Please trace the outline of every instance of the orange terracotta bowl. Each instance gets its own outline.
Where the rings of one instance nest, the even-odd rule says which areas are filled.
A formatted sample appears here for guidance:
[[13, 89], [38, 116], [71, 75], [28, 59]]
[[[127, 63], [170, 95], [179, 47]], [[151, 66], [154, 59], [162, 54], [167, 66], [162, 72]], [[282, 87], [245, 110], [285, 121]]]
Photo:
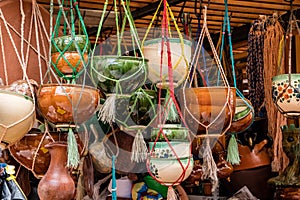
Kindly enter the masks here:
[[[88, 62], [88, 53], [84, 53], [83, 56], [83, 60], [78, 52], [65, 52], [62, 56], [59, 51], [55, 53], [52, 53], [51, 56], [52, 66], [59, 76], [63, 75], [62, 74], [66, 76], [70, 76], [75, 75], [80, 72], [83, 68], [84, 67], [83, 62], [86, 63]], [[56, 67], [53, 66], [55, 65]]]
[[100, 92], [98, 89], [88, 86], [79, 85], [71, 84], [45, 84], [40, 86], [37, 93], [37, 102], [39, 110], [45, 119], [57, 126], [71, 125], [78, 124], [82, 123], [91, 118], [95, 113], [99, 105], [100, 99]]
[[[50, 162], [50, 155], [48, 149], [44, 146], [52, 142], [53, 142], [52, 138], [56, 141], [67, 141], [67, 134], [63, 133], [53, 132], [50, 133], [51, 137], [48, 135], [46, 135], [43, 140], [43, 134], [37, 129], [33, 129], [28, 133], [19, 141], [8, 148], [11, 154], [15, 160], [27, 169], [33, 172], [33, 173], [37, 178], [41, 178], [46, 172], [49, 166]], [[83, 144], [79, 137], [79, 136], [76, 132], [75, 136], [79, 147], [79, 152], [82, 152]], [[39, 146], [40, 143], [40, 148]]]
[[236, 101], [236, 89], [233, 87], [230, 88], [226, 87], [201, 87], [197, 88], [187, 88], [181, 91], [180, 96], [180, 101], [181, 107], [185, 121], [188, 127], [194, 134], [201, 135], [207, 134], [212, 135], [221, 135], [226, 132], [231, 124], [234, 116], [235, 107]]

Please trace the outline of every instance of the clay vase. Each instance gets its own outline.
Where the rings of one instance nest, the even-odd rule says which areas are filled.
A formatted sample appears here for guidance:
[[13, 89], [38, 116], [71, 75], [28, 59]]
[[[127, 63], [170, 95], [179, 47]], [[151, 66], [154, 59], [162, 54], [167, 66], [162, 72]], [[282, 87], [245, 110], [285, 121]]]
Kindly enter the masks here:
[[49, 150], [51, 158], [50, 164], [48, 170], [39, 183], [38, 188], [38, 195], [41, 200], [69, 200], [73, 198], [75, 193], [75, 184], [66, 167], [67, 157], [67, 143], [63, 142], [54, 142], [46, 145], [45, 147]]

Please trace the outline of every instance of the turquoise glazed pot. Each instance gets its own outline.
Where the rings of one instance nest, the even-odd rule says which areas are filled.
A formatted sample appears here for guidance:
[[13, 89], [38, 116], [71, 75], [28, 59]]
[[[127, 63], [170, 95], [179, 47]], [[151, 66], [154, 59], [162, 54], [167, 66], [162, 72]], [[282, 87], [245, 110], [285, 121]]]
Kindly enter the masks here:
[[147, 64], [148, 60], [141, 58], [137, 57], [123, 56], [93, 56], [91, 60], [91, 77], [93, 82], [96, 86], [100, 88], [106, 93], [130, 94], [134, 92], [145, 83], [148, 73], [148, 66]]
[[272, 97], [274, 102], [278, 108], [281, 113], [283, 114], [287, 117], [294, 118], [298, 118], [300, 115], [300, 74], [290, 74], [291, 78], [289, 82], [289, 74], [280, 74], [282, 75], [274, 76], [272, 79]]

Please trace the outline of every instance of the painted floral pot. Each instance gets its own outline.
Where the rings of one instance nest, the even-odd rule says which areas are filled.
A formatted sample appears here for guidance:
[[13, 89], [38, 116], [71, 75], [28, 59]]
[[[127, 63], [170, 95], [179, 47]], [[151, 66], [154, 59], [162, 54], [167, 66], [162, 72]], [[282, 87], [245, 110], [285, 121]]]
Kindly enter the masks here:
[[117, 97], [115, 102], [116, 114], [116, 119], [117, 123], [121, 126], [127, 127], [144, 126], [148, 126], [154, 119], [156, 115], [157, 97], [157, 93], [153, 90], [144, 90], [144, 92], [137, 91], [132, 94], [134, 95], [128, 96], [119, 96]]
[[154, 158], [150, 157], [148, 160], [149, 168], [154, 177], [160, 182], [161, 182], [166, 185], [172, 185], [177, 182], [179, 183], [185, 180], [191, 173], [193, 169], [193, 159], [192, 157], [180, 158], [180, 162], [175, 158], [166, 158], [168, 159], [162, 158]]
[[[156, 39], [148, 40], [144, 42], [143, 51], [145, 58], [149, 59], [149, 71], [148, 78], [152, 83], [156, 83], [158, 87], [168, 87], [169, 83], [168, 61], [167, 44], [168, 43], [164, 42], [163, 47], [163, 59], [161, 57], [162, 43], [161, 37]], [[178, 38], [169, 38], [170, 49], [171, 53], [171, 58], [173, 77], [173, 82], [175, 87], [180, 85], [185, 79], [188, 73], [188, 69], [191, 58], [192, 50], [191, 52], [192, 42], [188, 40], [184, 40], [182, 41]], [[161, 58], [162, 59], [162, 67], [161, 64]], [[181, 48], [183, 44], [183, 49]]]
[[234, 117], [228, 132], [233, 133], [237, 133], [242, 132], [246, 130], [250, 127], [254, 120], [254, 114], [252, 110], [253, 109], [250, 101], [244, 98], [244, 99], [237, 97], [236, 100], [236, 104]]
[[141, 58], [137, 57], [123, 56], [93, 56], [91, 60], [91, 75], [93, 83], [99, 88], [100, 88], [106, 93], [116, 93], [131, 94], [144, 84], [146, 80], [148, 73], [148, 63], [147, 65], [148, 60]]
[[45, 84], [40, 86], [37, 93], [37, 101], [39, 109], [42, 115], [50, 122], [58, 126], [66, 126], [73, 125], [78, 123], [82, 123], [91, 118], [95, 113], [98, 107], [100, 99], [100, 95], [99, 91], [95, 88], [89, 86], [85, 86], [72, 84]]
[[[166, 141], [164, 135], [166, 136], [169, 141], [189, 141], [190, 134], [188, 129], [184, 127], [181, 127], [181, 125], [173, 124], [165, 124], [161, 126], [163, 127], [152, 128], [151, 133], [151, 140], [154, 141], [157, 139], [157, 141]], [[161, 131], [163, 132], [160, 132]]]
[[183, 115], [189, 129], [194, 133], [198, 135], [203, 135], [207, 134], [216, 136], [224, 134], [229, 128], [234, 117], [236, 101], [236, 89], [233, 87], [223, 87], [208, 87], [188, 88], [184, 89], [180, 95], [180, 101], [181, 107], [183, 111]]
[[[90, 43], [85, 35], [74, 35], [74, 41], [71, 35], [67, 35], [52, 39], [51, 56], [52, 66], [56, 72], [60, 77], [68, 76], [72, 77], [77, 75], [83, 69], [84, 65], [87, 65], [88, 61], [88, 53], [90, 49]], [[81, 55], [79, 55], [82, 54], [82, 58]]]
[[291, 81], [289, 81], [289, 74], [283, 74], [276, 76], [272, 77], [272, 96], [273, 100], [280, 112], [286, 116], [287, 117], [296, 117], [296, 118], [300, 116], [300, 74], [290, 74], [291, 78]]
[[33, 101], [30, 97], [14, 92], [7, 91], [3, 90], [0, 90], [0, 132], [1, 144], [0, 143], [1, 149], [13, 144], [21, 139], [32, 127], [35, 121], [35, 106]]
[[[191, 143], [187, 141], [186, 142], [180, 141], [176, 141], [162, 142], [156, 141], [158, 142], [149, 142], [149, 150], [151, 154], [150, 156], [153, 158], [165, 158], [165, 159], [169, 158], [176, 159], [177, 157], [180, 158], [184, 158], [189, 157], [189, 156], [191, 153]], [[176, 152], [176, 156], [175, 154]]]

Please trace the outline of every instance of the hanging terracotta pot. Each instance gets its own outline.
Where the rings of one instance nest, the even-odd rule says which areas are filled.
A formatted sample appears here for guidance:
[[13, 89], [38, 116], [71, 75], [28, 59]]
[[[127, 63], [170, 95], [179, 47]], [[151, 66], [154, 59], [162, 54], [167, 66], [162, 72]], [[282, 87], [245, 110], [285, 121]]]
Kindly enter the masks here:
[[183, 90], [184, 94], [181, 95], [181, 102], [186, 106], [183, 106], [183, 114], [186, 121], [187, 125], [192, 132], [199, 135], [203, 135], [207, 134], [212, 135], [221, 135], [227, 131], [231, 125], [234, 116], [236, 93], [234, 87], [200, 87], [196, 88], [187, 88]]
[[33, 100], [29, 97], [15, 92], [11, 92], [3, 90], [0, 90], [0, 134], [1, 142], [0, 146], [3, 148], [16, 142], [20, 140], [32, 127], [35, 121], [35, 106]]
[[66, 166], [67, 158], [67, 143], [58, 142], [54, 142], [44, 146], [50, 151], [51, 159], [50, 165], [46, 173], [39, 183], [38, 188], [38, 195], [41, 200], [69, 200], [73, 198], [75, 194], [75, 184]]
[[100, 100], [100, 95], [99, 91], [95, 88], [89, 86], [85, 86], [72, 84], [45, 84], [41, 85], [37, 93], [37, 100], [39, 109], [43, 116], [50, 122], [58, 126], [65, 126], [83, 123], [94, 115], [98, 107]]
[[[166, 87], [170, 84], [169, 82], [168, 61], [167, 46], [165, 41], [163, 47], [163, 52], [165, 52], [163, 56], [163, 62], [161, 67], [161, 60], [162, 38], [155, 38], [157, 39], [148, 40], [144, 42], [143, 51], [145, 58], [149, 59], [149, 73], [148, 77], [152, 83], [156, 83], [160, 87]], [[185, 79], [188, 73], [188, 69], [191, 58], [192, 51], [191, 50], [192, 43], [188, 40], [180, 40], [180, 38], [168, 38], [168, 42], [170, 43], [171, 58], [172, 60], [173, 82], [174, 86], [180, 85]]]
[[58, 76], [62, 77], [66, 76], [69, 77], [75, 76], [80, 73], [85, 66], [88, 62], [88, 52], [90, 49], [90, 43], [86, 35], [75, 35], [74, 38], [70, 35], [64, 35], [66, 36], [57, 37], [52, 39], [51, 54], [52, 67], [56, 72]]

